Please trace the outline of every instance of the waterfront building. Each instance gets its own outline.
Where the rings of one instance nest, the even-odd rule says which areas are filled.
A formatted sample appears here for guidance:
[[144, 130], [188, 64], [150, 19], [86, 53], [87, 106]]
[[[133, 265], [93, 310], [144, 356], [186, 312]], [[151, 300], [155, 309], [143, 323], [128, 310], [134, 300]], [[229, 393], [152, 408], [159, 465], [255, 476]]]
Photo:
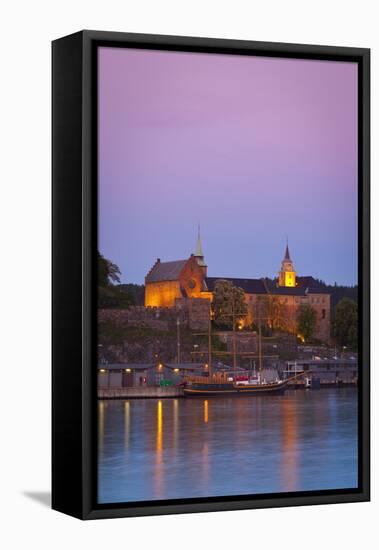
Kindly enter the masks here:
[[208, 268], [204, 257], [201, 239], [199, 231], [195, 252], [187, 259], [163, 262], [158, 258], [146, 276], [145, 281], [145, 307], [159, 307], [172, 308], [183, 307], [184, 302], [191, 308], [191, 301], [201, 299], [212, 301], [216, 282], [221, 279], [229, 281], [235, 286], [243, 289], [248, 313], [240, 328], [244, 325], [249, 326], [256, 322], [259, 315], [263, 317], [262, 308], [264, 308], [265, 322], [273, 329], [282, 330], [295, 334], [297, 333], [297, 319], [299, 308], [304, 305], [310, 305], [315, 312], [316, 316], [315, 338], [325, 342], [330, 341], [330, 296], [313, 276], [298, 276], [287, 244], [278, 277], [275, 281], [265, 278], [253, 278], [209, 277], [207, 272]]

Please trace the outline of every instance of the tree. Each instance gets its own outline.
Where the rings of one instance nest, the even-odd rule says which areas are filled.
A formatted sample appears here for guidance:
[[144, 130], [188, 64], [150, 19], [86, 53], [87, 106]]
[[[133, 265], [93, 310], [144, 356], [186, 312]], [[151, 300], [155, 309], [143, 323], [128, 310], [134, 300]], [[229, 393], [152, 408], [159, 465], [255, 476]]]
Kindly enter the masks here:
[[98, 308], [119, 309], [128, 309], [131, 305], [135, 305], [135, 301], [133, 296], [119, 285], [114, 285], [107, 287], [98, 287]]
[[316, 324], [316, 313], [314, 309], [309, 305], [303, 305], [299, 307], [297, 318], [297, 331], [304, 339], [306, 341], [310, 340], [313, 336]]
[[243, 289], [236, 287], [229, 281], [220, 279], [215, 284], [213, 296], [212, 309], [214, 320], [216, 324], [229, 328], [233, 328], [233, 316], [236, 324], [245, 318], [247, 311], [247, 306], [245, 300], [245, 295]]
[[98, 287], [108, 287], [116, 282], [120, 284], [120, 277], [121, 273], [119, 267], [113, 263], [109, 260], [105, 258], [98, 252]]
[[121, 273], [119, 267], [109, 260], [105, 258], [98, 252], [98, 308], [110, 308], [114, 309], [129, 308], [130, 306], [135, 304], [135, 299], [128, 290], [125, 285], [115, 284], [116, 283], [120, 283], [120, 277]]
[[333, 333], [339, 345], [350, 347], [356, 350], [358, 338], [358, 308], [357, 304], [354, 300], [347, 298], [343, 298], [337, 304], [335, 312], [335, 317], [333, 325]]
[[272, 330], [286, 331], [290, 331], [288, 324], [289, 316], [288, 308], [285, 303], [283, 303], [280, 296], [271, 294], [267, 295], [258, 296], [256, 304], [254, 318], [258, 320], [260, 319], [263, 326], [267, 325], [268, 328]]

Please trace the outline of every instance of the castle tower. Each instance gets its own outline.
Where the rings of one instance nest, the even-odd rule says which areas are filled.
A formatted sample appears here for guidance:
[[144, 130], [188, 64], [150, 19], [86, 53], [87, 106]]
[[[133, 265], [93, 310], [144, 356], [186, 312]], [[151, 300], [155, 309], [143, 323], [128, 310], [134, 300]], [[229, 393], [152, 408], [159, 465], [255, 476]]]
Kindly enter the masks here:
[[198, 235], [196, 249], [193, 255], [194, 255], [198, 265], [202, 268], [205, 276], [207, 276], [207, 266], [204, 259], [204, 254], [203, 254], [201, 238], [200, 231], [200, 223], [198, 226]]
[[279, 275], [279, 287], [296, 287], [296, 274], [293, 263], [290, 256], [288, 244], [288, 239], [287, 241], [286, 248], [284, 257], [282, 261], [281, 268]]

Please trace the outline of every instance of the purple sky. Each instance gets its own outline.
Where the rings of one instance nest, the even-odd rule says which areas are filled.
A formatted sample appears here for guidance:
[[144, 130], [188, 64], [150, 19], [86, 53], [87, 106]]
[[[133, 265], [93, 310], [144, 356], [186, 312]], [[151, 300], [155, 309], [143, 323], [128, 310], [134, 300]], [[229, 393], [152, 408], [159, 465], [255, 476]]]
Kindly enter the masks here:
[[209, 276], [261, 277], [277, 275], [288, 235], [290, 251], [299, 275], [313, 275], [331, 283], [352, 284], [357, 283], [357, 66], [352, 63], [151, 51], [116, 48], [99, 48], [99, 250], [120, 266], [123, 282], [141, 283], [158, 256], [164, 261], [187, 258], [195, 247], [198, 221], [201, 225], [202, 240]]

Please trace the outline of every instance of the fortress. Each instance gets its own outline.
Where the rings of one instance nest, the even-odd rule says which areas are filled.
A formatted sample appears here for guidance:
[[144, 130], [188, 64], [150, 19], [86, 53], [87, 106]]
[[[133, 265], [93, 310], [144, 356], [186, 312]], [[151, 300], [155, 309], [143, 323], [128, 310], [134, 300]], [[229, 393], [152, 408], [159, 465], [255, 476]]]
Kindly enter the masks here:
[[158, 258], [148, 273], [145, 278], [145, 307], [172, 308], [181, 309], [185, 304], [191, 311], [192, 303], [199, 303], [199, 299], [205, 300], [204, 305], [212, 301], [216, 282], [221, 279], [229, 281], [235, 286], [243, 289], [248, 312], [244, 324], [249, 325], [253, 324], [257, 318], [258, 304], [264, 301], [270, 312], [268, 323], [272, 328], [282, 329], [295, 334], [297, 330], [297, 317], [299, 306], [308, 305], [314, 309], [316, 316], [316, 324], [314, 336], [321, 341], [328, 342], [330, 338], [330, 296], [312, 276], [297, 276], [287, 243], [278, 278], [275, 282], [270, 282], [266, 279], [220, 277], [208, 277], [206, 264], [199, 231], [196, 250], [188, 259], [164, 262]]

